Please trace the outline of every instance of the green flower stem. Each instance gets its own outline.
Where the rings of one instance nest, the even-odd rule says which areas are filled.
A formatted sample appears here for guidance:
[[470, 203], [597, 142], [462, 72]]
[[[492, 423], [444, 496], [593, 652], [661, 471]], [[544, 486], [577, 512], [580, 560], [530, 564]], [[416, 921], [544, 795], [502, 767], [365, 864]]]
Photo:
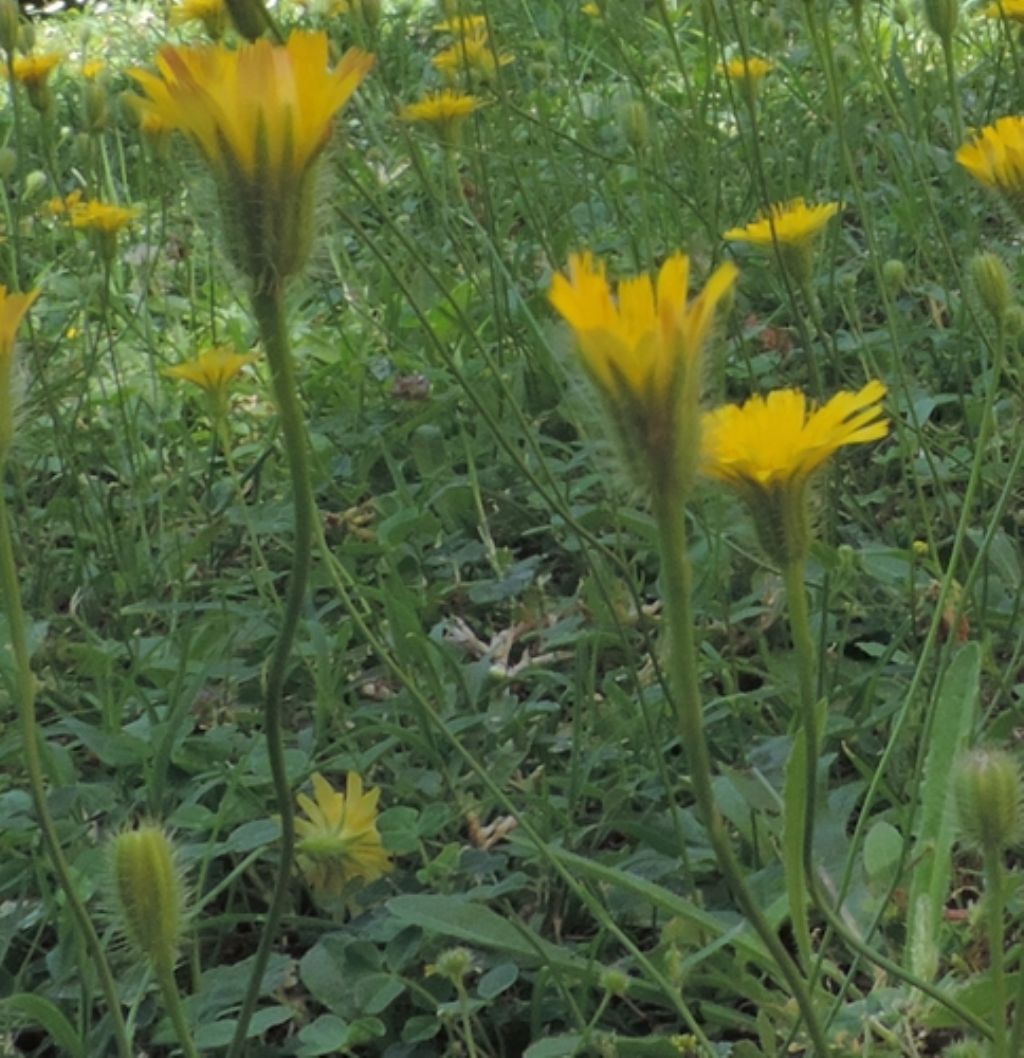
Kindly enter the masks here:
[[186, 1058], [199, 1058], [186, 1017], [174, 974], [173, 966], [168, 960], [160, 959], [154, 966], [155, 975], [160, 988], [166, 1010], [184, 1054]]
[[808, 764], [808, 781], [805, 793], [803, 829], [804, 837], [804, 873], [811, 901], [824, 918], [831, 929], [851, 949], [872, 963], [927, 995], [987, 1038], [993, 1038], [993, 1030], [986, 1022], [934, 984], [913, 974], [898, 963], [875, 950], [851, 930], [833, 907], [827, 895], [822, 893], [813, 859], [813, 833], [815, 809], [815, 787], [812, 767], [816, 769], [818, 735], [814, 687], [816, 664], [806, 596], [804, 562], [800, 558], [788, 564], [784, 571], [790, 627], [797, 661], [805, 746]]
[[955, 66], [954, 42], [952, 36], [942, 39], [942, 46], [946, 78], [950, 98], [953, 121], [953, 136], [955, 145], [959, 145], [964, 139], [962, 115]]
[[282, 738], [282, 705], [283, 689], [292, 648], [306, 594], [313, 542], [314, 508], [307, 454], [307, 439], [304, 417], [298, 396], [286, 327], [282, 286], [278, 283], [257, 287], [253, 295], [253, 305], [270, 369], [271, 381], [284, 440], [293, 494], [294, 522], [293, 557], [282, 622], [268, 670], [264, 706], [264, 729], [281, 827], [280, 854], [278, 872], [228, 1058], [238, 1058], [243, 1052], [248, 1028], [259, 997], [261, 984], [288, 896], [295, 841], [294, 815], [291, 787], [287, 776]]
[[749, 891], [731, 845], [724, 822], [714, 797], [710, 756], [704, 732], [691, 603], [692, 572], [688, 558], [684, 508], [676, 488], [656, 490], [654, 502], [661, 551], [662, 591], [671, 646], [669, 665], [682, 740], [689, 764], [691, 785], [700, 815], [705, 825], [719, 866], [741, 911], [764, 943], [789, 987], [805, 1022], [816, 1058], [827, 1058], [830, 1052], [813, 1005], [807, 982]]
[[[989, 954], [992, 983], [992, 1004], [994, 1011], [992, 1058], [1005, 1058], [1009, 1056], [1006, 1025], [1007, 991], [1004, 963], [1005, 959], [1005, 905], [1004, 872], [1001, 850], [997, 845], [984, 848], [984, 865], [986, 882], [985, 897], [988, 912], [987, 919]], [[1021, 1022], [1018, 1009], [1017, 1023]]]
[[14, 658], [17, 705], [30, 791], [44, 846], [72, 914], [73, 919], [95, 968], [110, 1014], [119, 1058], [132, 1058], [132, 1051], [115, 982], [102, 945], [86, 908], [76, 890], [47, 805], [35, 709], [35, 682], [32, 674], [24, 614], [12, 542], [9, 517], [3, 489], [0, 484], [0, 586], [7, 615], [12, 653]]

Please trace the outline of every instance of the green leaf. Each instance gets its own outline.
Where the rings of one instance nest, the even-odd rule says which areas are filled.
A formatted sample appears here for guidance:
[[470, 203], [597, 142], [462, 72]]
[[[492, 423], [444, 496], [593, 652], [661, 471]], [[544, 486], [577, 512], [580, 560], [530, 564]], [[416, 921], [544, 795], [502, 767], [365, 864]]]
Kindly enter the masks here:
[[298, 1035], [300, 1046], [296, 1052], [297, 1058], [314, 1058], [342, 1049], [348, 1035], [348, 1024], [340, 1018], [330, 1013], [319, 1017], [300, 1031]]
[[481, 977], [477, 986], [477, 992], [480, 997], [486, 1000], [492, 999], [512, 986], [518, 978], [520, 969], [512, 962], [504, 962], [492, 968]]
[[530, 1045], [523, 1054], [523, 1058], [562, 1058], [576, 1054], [583, 1037], [577, 1033], [569, 1033], [540, 1040]]
[[86, 1058], [85, 1045], [63, 1013], [48, 999], [30, 994], [20, 993], [0, 1000], [0, 1021], [36, 1025], [45, 1030], [60, 1052], [72, 1058]]
[[903, 840], [898, 830], [891, 824], [884, 820], [875, 820], [865, 837], [863, 853], [864, 867], [870, 881], [883, 883], [891, 880], [889, 876], [897, 866], [903, 847]]
[[950, 778], [957, 758], [964, 748], [974, 724], [981, 667], [981, 649], [977, 642], [965, 644], [952, 660], [940, 687], [929, 729], [930, 741], [920, 792], [919, 824], [911, 859], [916, 865], [911, 880], [908, 902], [907, 961], [913, 973], [934, 980], [939, 958], [937, 939], [951, 878], [952, 850], [955, 834]]

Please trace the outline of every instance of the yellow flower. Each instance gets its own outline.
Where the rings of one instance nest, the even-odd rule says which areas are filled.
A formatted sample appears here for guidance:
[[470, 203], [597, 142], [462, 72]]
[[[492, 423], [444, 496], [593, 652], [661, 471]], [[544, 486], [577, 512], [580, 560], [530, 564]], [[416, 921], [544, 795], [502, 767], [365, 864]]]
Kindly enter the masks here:
[[701, 435], [701, 473], [735, 488], [752, 509], [763, 546], [780, 564], [806, 553], [808, 534], [805, 494], [808, 482], [835, 452], [845, 446], [884, 438], [889, 429], [880, 403], [887, 390], [882, 383], [874, 379], [857, 392], [841, 391], [820, 408], [809, 407], [806, 396], [796, 389], [783, 389], [749, 399], [742, 405], [725, 405], [704, 414]]
[[399, 115], [404, 121], [428, 123], [434, 127], [442, 141], [446, 143], [454, 143], [458, 137], [460, 126], [480, 105], [480, 101], [474, 96], [447, 89], [429, 94], [417, 102], [403, 107]]
[[217, 41], [227, 29], [229, 14], [225, 0], [181, 0], [170, 11], [169, 20], [172, 25], [181, 25], [193, 22], [202, 22], [209, 36]]
[[391, 861], [383, 846], [377, 826], [377, 806], [381, 790], [375, 789], [364, 794], [362, 780], [358, 774], [349, 771], [344, 795], [337, 791], [317, 772], [312, 777], [315, 800], [298, 793], [298, 804], [309, 819], [296, 819], [295, 824], [298, 840], [296, 846], [297, 861], [310, 886], [321, 896], [338, 898], [352, 879], [360, 878], [371, 883], [391, 870]]
[[1001, 17], [1011, 21], [1024, 22], [1024, 0], [996, 0], [981, 10], [981, 16], [994, 19]]
[[549, 295], [551, 303], [573, 328], [584, 364], [612, 410], [628, 448], [639, 447], [655, 475], [680, 473], [682, 482], [688, 486], [697, 457], [698, 405], [702, 352], [714, 322], [716, 307], [732, 288], [738, 273], [734, 265], [726, 262], [715, 271], [699, 295], [688, 300], [690, 264], [686, 255], [676, 252], [662, 266], [654, 283], [648, 274], [621, 281], [614, 297], [602, 264], [587, 253], [570, 255], [568, 275], [555, 275]]
[[106, 63], [102, 60], [96, 60], [86, 61], [82, 67], [82, 77], [86, 80], [95, 80], [106, 69]]
[[205, 350], [196, 359], [166, 368], [163, 373], [169, 377], [180, 379], [193, 383], [219, 402], [224, 401], [230, 384], [238, 375], [243, 367], [254, 360], [254, 356], [241, 354], [226, 346], [217, 346]]
[[980, 130], [973, 140], [961, 146], [956, 153], [956, 161], [965, 168], [980, 182], [1003, 193], [1007, 200], [1020, 214], [1024, 216], [1024, 116], [1007, 116]]
[[762, 247], [772, 247], [776, 242], [785, 245], [799, 245], [806, 244], [813, 240], [840, 208], [839, 203], [828, 203], [810, 207], [801, 196], [786, 203], [773, 205], [754, 222], [742, 228], [733, 228], [724, 233], [724, 238], [728, 240], [744, 241]]
[[716, 71], [724, 75], [739, 86], [742, 91], [750, 93], [756, 90], [760, 82], [773, 68], [772, 64], [759, 57], [752, 56], [745, 60], [740, 57], [734, 58], [725, 63], [721, 63], [716, 66]]
[[39, 294], [38, 290], [20, 294], [8, 292], [6, 286], [0, 285], [0, 462], [6, 457], [14, 437], [14, 424], [17, 408], [17, 388], [14, 383], [14, 349], [16, 332], [27, 311]]
[[763, 248], [777, 247], [781, 264], [801, 286], [808, 283], [812, 274], [814, 240], [840, 208], [838, 202], [809, 206], [801, 196], [786, 203], [773, 205], [755, 221], [745, 227], [729, 229], [724, 235], [726, 240], [744, 241]]
[[496, 54], [488, 38], [480, 36], [467, 36], [454, 43], [433, 57], [432, 62], [435, 68], [450, 80], [454, 80], [460, 72], [469, 72], [475, 74], [483, 81], [491, 81], [495, 77], [498, 67], [508, 65], [514, 61], [514, 57], [501, 51]]
[[78, 205], [82, 197], [82, 193], [81, 189], [74, 189], [65, 196], [57, 196], [50, 199], [43, 205], [42, 209], [43, 213], [49, 216], [56, 216], [69, 212]]
[[325, 33], [295, 31], [284, 46], [274, 46], [264, 38], [233, 51], [221, 46], [162, 48], [157, 61], [159, 73], [132, 71], [147, 96], [138, 106], [142, 114], [156, 113], [170, 126], [187, 134], [197, 145], [219, 180], [231, 246], [243, 271], [260, 283], [277, 281], [297, 271], [307, 255], [312, 232], [312, 167], [329, 140], [332, 121], [373, 66], [374, 57], [356, 48], [349, 49], [335, 68], [329, 68], [328, 41]]
[[55, 53], [46, 53], [36, 55], [16, 56], [13, 63], [13, 75], [16, 80], [27, 87], [36, 88], [45, 85], [51, 72], [60, 63], [62, 56]]
[[479, 37], [486, 32], [487, 21], [485, 15], [473, 14], [472, 15], [458, 16], [446, 19], [433, 25], [433, 30], [440, 32], [462, 37], [470, 36]]
[[133, 221], [141, 211], [135, 207], [126, 207], [94, 201], [82, 203], [76, 200], [66, 206], [72, 227], [78, 230], [94, 231], [104, 235], [114, 235]]

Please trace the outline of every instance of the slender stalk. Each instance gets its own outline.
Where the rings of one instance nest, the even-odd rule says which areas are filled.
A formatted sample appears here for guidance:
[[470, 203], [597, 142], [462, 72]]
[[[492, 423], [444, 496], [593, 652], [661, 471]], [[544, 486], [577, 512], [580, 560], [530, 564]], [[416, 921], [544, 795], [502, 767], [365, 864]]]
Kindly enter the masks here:
[[698, 675], [691, 604], [692, 572], [688, 558], [684, 510], [675, 488], [656, 490], [654, 503], [661, 550], [662, 592], [671, 644], [669, 663], [678, 720], [689, 765], [691, 785], [700, 815], [705, 825], [719, 866], [741, 911], [764, 943], [789, 987], [807, 1027], [814, 1053], [820, 1058], [827, 1058], [830, 1052], [813, 1005], [806, 980], [750, 893], [732, 848], [724, 822], [714, 797], [710, 755], [704, 734], [702, 706]]
[[[809, 780], [804, 805], [804, 873], [811, 901], [832, 929], [846, 945], [869, 961], [932, 998], [988, 1039], [993, 1037], [993, 1030], [986, 1022], [937, 986], [907, 970], [898, 963], [876, 951], [848, 927], [820, 886], [813, 858], [813, 832], [815, 809], [815, 786]], [[784, 570], [790, 624], [798, 670], [805, 745], [809, 768], [816, 765], [818, 736], [814, 689], [816, 664], [806, 597], [803, 559], [798, 559], [788, 564]]]
[[156, 962], [154, 969], [165, 1007], [183, 1052], [186, 1058], [199, 1058], [199, 1054], [192, 1037], [174, 975], [173, 966], [166, 960], [161, 959]]
[[314, 508], [308, 463], [305, 420], [298, 396], [286, 326], [282, 288], [279, 283], [257, 288], [253, 296], [253, 306], [266, 353], [284, 441], [293, 494], [294, 527], [292, 563], [281, 626], [269, 666], [264, 703], [264, 729], [281, 828], [280, 859], [274, 887], [228, 1058], [238, 1058], [244, 1051], [245, 1040], [288, 895], [295, 841], [294, 814], [291, 790], [286, 770], [282, 736], [282, 695], [291, 652], [306, 594], [313, 538]]
[[954, 144], [959, 145], [963, 140], [963, 123], [955, 66], [954, 42], [952, 36], [942, 39], [942, 46], [947, 84], [950, 97], [952, 111]]
[[992, 1003], [994, 1011], [992, 1053], [992, 1058], [1009, 1058], [1006, 1021], [1007, 991], [1005, 972], [1005, 907], [1004, 872], [1001, 849], [995, 845], [984, 848], [984, 862], [986, 881], [985, 899], [988, 905], [988, 938], [992, 985]]
[[78, 930], [94, 965], [110, 1014], [119, 1058], [132, 1058], [132, 1052], [115, 982], [102, 945], [88, 912], [77, 892], [47, 805], [35, 708], [35, 683], [31, 668], [24, 614], [13, 548], [8, 511], [2, 486], [0, 486], [0, 586], [7, 615], [14, 663], [17, 704], [26, 767], [31, 795], [44, 846]]

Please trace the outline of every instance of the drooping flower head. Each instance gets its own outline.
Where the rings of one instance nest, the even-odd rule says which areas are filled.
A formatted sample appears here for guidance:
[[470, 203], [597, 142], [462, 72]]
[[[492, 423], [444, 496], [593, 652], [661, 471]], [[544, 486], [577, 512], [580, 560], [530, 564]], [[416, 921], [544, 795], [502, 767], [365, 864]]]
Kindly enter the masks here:
[[417, 102], [407, 105], [400, 110], [400, 117], [405, 121], [429, 124], [433, 127], [442, 143], [451, 145], [457, 143], [462, 123], [480, 107], [480, 100], [475, 96], [454, 91], [449, 88], [426, 95]]
[[663, 264], [655, 280], [645, 274], [620, 282], [614, 295], [603, 266], [588, 253], [570, 255], [568, 275], [555, 275], [549, 295], [551, 303], [572, 327], [582, 360], [618, 424], [628, 453], [638, 451], [657, 484], [689, 487], [697, 460], [698, 406], [702, 355], [715, 319], [716, 307], [734, 284], [738, 269], [729, 262], [717, 268], [699, 295], [689, 299], [690, 261], [678, 251]]
[[16, 332], [26, 313], [39, 294], [38, 290], [20, 294], [8, 292], [6, 286], [0, 285], [0, 465], [6, 457], [14, 437], [15, 418], [17, 413], [18, 395], [15, 379], [14, 352]]
[[979, 131], [974, 138], [960, 147], [956, 154], [956, 161], [981, 183], [1000, 192], [1019, 217], [1024, 218], [1024, 116], [1006, 116]]
[[192, 139], [216, 175], [233, 250], [240, 267], [258, 283], [275, 282], [297, 272], [306, 258], [312, 233], [312, 180], [314, 164], [328, 142], [333, 119], [373, 66], [374, 57], [356, 48], [349, 49], [335, 68], [329, 68], [328, 41], [324, 32], [295, 32], [284, 46], [274, 46], [264, 38], [233, 51], [221, 45], [162, 48], [157, 60], [158, 73], [132, 71], [146, 96], [138, 106], [143, 117], [152, 112]]
[[835, 202], [809, 206], [803, 197], [798, 197], [785, 203], [773, 204], [753, 222], [744, 227], [730, 229], [723, 234], [726, 240], [746, 242], [762, 248], [777, 247], [782, 264], [799, 283], [806, 283], [810, 278], [813, 259], [813, 249], [815, 241], [830, 219], [837, 214], [841, 206]]
[[762, 543], [771, 557], [782, 563], [805, 554], [809, 539], [806, 504], [807, 486], [817, 471], [842, 447], [878, 440], [887, 434], [889, 426], [880, 403], [887, 390], [877, 379], [856, 392], [841, 391], [820, 408], [811, 407], [801, 390], [783, 389], [751, 398], [741, 405], [726, 405], [703, 414], [701, 468], [703, 475], [723, 482], [735, 489], [752, 509]]
[[377, 824], [379, 788], [364, 793], [361, 776], [349, 771], [344, 794], [336, 790], [317, 772], [312, 777], [315, 800], [300, 792], [297, 797], [299, 806], [309, 819], [296, 818], [295, 825], [297, 835], [296, 854], [298, 864], [313, 890], [322, 897], [339, 898], [352, 880], [359, 878], [371, 883], [391, 870], [391, 861], [383, 846]]

